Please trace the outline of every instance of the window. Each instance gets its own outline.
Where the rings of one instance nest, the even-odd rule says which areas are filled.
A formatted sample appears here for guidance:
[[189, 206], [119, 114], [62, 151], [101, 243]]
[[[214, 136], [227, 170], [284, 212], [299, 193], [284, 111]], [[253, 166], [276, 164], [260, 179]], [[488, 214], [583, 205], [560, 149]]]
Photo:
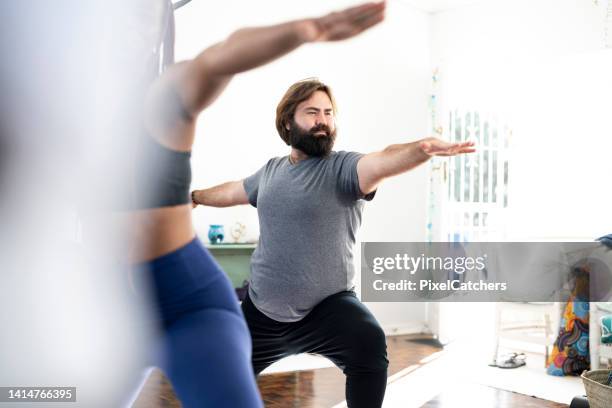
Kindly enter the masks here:
[[446, 195], [447, 206], [441, 215], [443, 228], [442, 237], [449, 241], [459, 242], [503, 240], [505, 236], [504, 213], [508, 206], [508, 187], [509, 159], [508, 149], [512, 131], [495, 116], [476, 111], [463, 111], [456, 109], [449, 113], [449, 122], [447, 139], [453, 142], [476, 141], [477, 152], [473, 154], [456, 156], [448, 159], [448, 178], [445, 171]]

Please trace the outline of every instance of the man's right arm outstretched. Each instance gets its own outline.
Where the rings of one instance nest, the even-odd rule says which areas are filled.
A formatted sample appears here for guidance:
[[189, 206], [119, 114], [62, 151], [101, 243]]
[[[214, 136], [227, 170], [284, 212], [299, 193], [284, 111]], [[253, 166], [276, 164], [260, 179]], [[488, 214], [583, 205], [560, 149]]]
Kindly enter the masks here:
[[243, 180], [231, 181], [207, 189], [197, 190], [193, 190], [191, 196], [194, 209], [198, 205], [202, 205], [214, 207], [228, 207], [238, 205], [249, 204], [249, 200], [243, 184]]

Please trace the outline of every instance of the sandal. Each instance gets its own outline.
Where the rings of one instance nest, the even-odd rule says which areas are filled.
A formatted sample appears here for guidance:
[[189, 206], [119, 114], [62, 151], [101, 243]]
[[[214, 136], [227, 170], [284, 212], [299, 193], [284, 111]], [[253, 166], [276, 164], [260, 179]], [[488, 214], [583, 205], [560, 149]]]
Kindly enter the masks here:
[[511, 353], [501, 357], [497, 360], [495, 364], [490, 365], [505, 369], [517, 368], [526, 365], [526, 355], [523, 353]]

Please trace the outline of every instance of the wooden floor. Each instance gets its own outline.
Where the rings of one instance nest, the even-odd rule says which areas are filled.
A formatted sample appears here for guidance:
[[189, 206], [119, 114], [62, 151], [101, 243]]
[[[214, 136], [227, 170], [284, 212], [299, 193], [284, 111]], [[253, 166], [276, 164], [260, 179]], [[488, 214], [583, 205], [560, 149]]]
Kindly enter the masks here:
[[[339, 369], [335, 367], [304, 371], [263, 375], [258, 378], [258, 383], [266, 408], [329, 408], [345, 399], [344, 392], [345, 377]], [[562, 408], [568, 406], [488, 387], [476, 385], [467, 390], [463, 388], [462, 392], [450, 391], [441, 394], [424, 405], [423, 408], [508, 408], [512, 407], [531, 408]], [[409, 366], [422, 364], [421, 360], [442, 349], [429, 337], [411, 335], [388, 337], [389, 375], [392, 375]], [[155, 370], [146, 383], [133, 407], [140, 408], [176, 408], [181, 407], [170, 384], [159, 370]]]
[[[345, 399], [345, 376], [337, 367], [260, 376], [258, 382], [266, 408], [283, 408], [288, 407], [311, 408], [329, 408]], [[390, 363], [389, 374], [394, 374], [408, 366], [418, 364], [420, 360], [442, 349], [430, 338], [424, 338], [420, 336], [394, 336], [387, 339], [388, 353]]]

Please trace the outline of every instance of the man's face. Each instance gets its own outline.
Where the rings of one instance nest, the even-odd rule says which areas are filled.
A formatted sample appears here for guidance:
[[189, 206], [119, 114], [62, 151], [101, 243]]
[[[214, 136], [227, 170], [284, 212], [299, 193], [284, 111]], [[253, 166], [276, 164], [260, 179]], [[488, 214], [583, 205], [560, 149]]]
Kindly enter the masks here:
[[316, 91], [309, 99], [299, 104], [295, 110], [294, 118], [288, 126], [290, 133], [290, 145], [310, 156], [327, 156], [332, 150], [336, 135], [336, 131], [333, 107], [331, 101], [325, 92], [321, 91]]

